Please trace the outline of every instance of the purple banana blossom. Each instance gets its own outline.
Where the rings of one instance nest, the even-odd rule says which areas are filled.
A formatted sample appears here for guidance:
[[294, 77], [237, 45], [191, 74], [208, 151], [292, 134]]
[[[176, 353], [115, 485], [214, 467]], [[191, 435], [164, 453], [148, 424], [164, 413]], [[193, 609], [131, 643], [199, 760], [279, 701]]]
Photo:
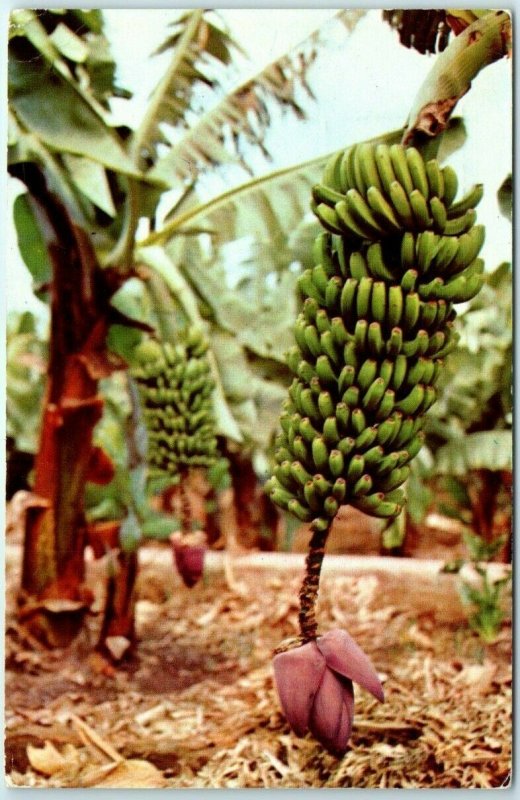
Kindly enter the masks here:
[[206, 539], [205, 535], [198, 531], [191, 534], [184, 535], [180, 532], [173, 533], [170, 537], [170, 542], [172, 547], [175, 565], [185, 585], [189, 588], [193, 587], [202, 577], [204, 564], [204, 558], [206, 550]]
[[298, 647], [276, 654], [273, 661], [275, 680], [282, 708], [291, 727], [298, 736], [302, 736], [309, 730], [328, 750], [338, 755], [345, 753], [351, 733], [354, 713], [354, 698], [353, 681], [372, 693], [379, 701], [384, 702], [384, 694], [380, 681], [370, 660], [346, 631], [333, 630]]

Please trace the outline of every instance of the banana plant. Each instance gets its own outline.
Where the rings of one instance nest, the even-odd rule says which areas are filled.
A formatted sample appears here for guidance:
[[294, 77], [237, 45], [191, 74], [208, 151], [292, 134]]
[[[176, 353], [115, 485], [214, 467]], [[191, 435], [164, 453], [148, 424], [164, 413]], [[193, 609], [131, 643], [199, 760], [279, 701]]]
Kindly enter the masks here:
[[[115, 468], [106, 453], [94, 443], [94, 430], [104, 412], [100, 382], [124, 367], [137, 331], [157, 330], [170, 339], [189, 320], [221, 333], [221, 348], [209, 353], [215, 388], [216, 421], [220, 435], [239, 442], [259, 428], [258, 417], [279, 400], [273, 374], [283, 383], [285, 375], [280, 352], [268, 339], [267, 328], [283, 334], [284, 326], [276, 311], [282, 291], [291, 291], [291, 279], [271, 291], [270, 306], [258, 318], [253, 301], [242, 299], [234, 307], [230, 297], [218, 305], [202, 294], [206, 277], [195, 274], [201, 232], [209, 232], [217, 267], [207, 282], [220, 278], [225, 247], [245, 230], [257, 237], [250, 258], [277, 224], [280, 238], [263, 252], [282, 272], [284, 247], [290, 264], [290, 234], [306, 209], [306, 193], [324, 159], [256, 181], [208, 201], [200, 196], [199, 177], [227, 164], [247, 165], [248, 147], [261, 147], [274, 103], [301, 117], [305, 113], [296, 96], [322, 42], [318, 35], [230, 92], [225, 92], [222, 77], [231, 66], [238, 49], [214, 11], [192, 10], [176, 19], [163, 49], [172, 55], [168, 68], [152, 95], [147, 112], [134, 130], [112, 125], [109, 100], [129, 95], [115, 84], [115, 67], [103, 30], [103, 16], [99, 10], [13, 10], [9, 32], [8, 172], [27, 187], [15, 216], [20, 240], [36, 242], [40, 253], [22, 251], [39, 295], [47, 299], [51, 308], [51, 330], [47, 379], [34, 472], [33, 499], [26, 520], [19, 616], [34, 635], [51, 646], [68, 642], [79, 630], [92, 599], [84, 586], [85, 488], [88, 481], [110, 482]], [[239, 342], [254, 378], [232, 410], [224, 371], [229, 363], [229, 341]], [[173, 206], [160, 238], [152, 232], [164, 223], [158, 216], [158, 202], [168, 191], [173, 194]], [[136, 242], [137, 220], [147, 217], [151, 233], [144, 241]], [[362, 13], [348, 11], [339, 13], [351, 29]], [[201, 88], [213, 101], [213, 109], [202, 115]], [[266, 266], [265, 277], [256, 279], [257, 296], [270, 276]], [[246, 334], [242, 326], [257, 318], [257, 330]], [[263, 213], [250, 213], [256, 201]], [[165, 136], [165, 128], [175, 131], [172, 139]]]

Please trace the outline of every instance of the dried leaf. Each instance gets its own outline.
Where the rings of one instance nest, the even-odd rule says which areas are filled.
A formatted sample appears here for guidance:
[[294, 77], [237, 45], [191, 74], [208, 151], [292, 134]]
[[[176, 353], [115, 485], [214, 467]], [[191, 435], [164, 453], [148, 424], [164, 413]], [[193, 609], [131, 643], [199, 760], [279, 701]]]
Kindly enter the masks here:
[[105, 638], [104, 643], [113, 658], [117, 661], [121, 660], [131, 645], [131, 643], [129, 639], [123, 636], [109, 636]]
[[165, 788], [167, 784], [161, 772], [151, 763], [145, 760], [132, 759], [119, 762], [101, 769], [97, 768], [83, 777], [81, 783], [82, 787], [113, 788]]
[[45, 775], [50, 776], [57, 774], [57, 773], [70, 772], [73, 767], [75, 772], [79, 765], [80, 757], [76, 748], [72, 745], [66, 745], [62, 754], [58, 750], [50, 741], [45, 741], [44, 747], [36, 747], [32, 745], [27, 745], [27, 757], [32, 768]]

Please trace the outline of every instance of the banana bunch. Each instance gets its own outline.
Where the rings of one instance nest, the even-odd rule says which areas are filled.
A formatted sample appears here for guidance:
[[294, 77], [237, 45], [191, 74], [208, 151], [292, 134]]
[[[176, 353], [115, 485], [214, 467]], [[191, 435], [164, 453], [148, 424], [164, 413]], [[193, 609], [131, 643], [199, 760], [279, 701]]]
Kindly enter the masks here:
[[401, 486], [409, 474], [409, 464], [423, 444], [423, 416], [436, 400], [435, 384], [444, 358], [456, 344], [454, 303], [470, 300], [482, 287], [484, 263], [477, 257], [484, 240], [484, 227], [475, 224], [475, 206], [483, 196], [481, 184], [456, 203], [457, 175], [449, 166], [441, 168], [436, 160], [425, 161], [415, 148], [365, 143], [333, 156], [326, 166], [322, 183], [313, 188], [312, 208], [325, 229], [314, 242], [314, 267], [303, 272], [298, 282], [305, 300], [294, 330], [296, 345], [286, 357], [294, 378], [281, 414], [281, 434], [277, 436], [274, 473], [266, 486], [272, 500], [318, 530], [325, 530], [343, 503], [375, 516], [391, 519], [400, 513], [405, 499]]
[[174, 346], [169, 343], [162, 345], [156, 341], [149, 339], [139, 344], [135, 351], [136, 365], [131, 371], [138, 384], [144, 418], [148, 434], [148, 459], [151, 467], [171, 475], [191, 466], [210, 466], [218, 456], [211, 396], [214, 386], [206, 356], [207, 344], [199, 330], [190, 328], [182, 341]]

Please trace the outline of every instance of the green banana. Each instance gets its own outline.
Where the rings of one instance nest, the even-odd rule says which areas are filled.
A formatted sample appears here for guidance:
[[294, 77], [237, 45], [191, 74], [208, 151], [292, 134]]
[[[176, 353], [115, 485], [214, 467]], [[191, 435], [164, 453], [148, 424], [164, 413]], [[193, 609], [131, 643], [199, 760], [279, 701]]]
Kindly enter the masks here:
[[337, 213], [335, 209], [322, 202], [318, 204], [311, 204], [311, 208], [325, 229], [332, 233], [340, 235], [345, 231], [340, 221]]
[[321, 296], [325, 296], [325, 292], [328, 282], [328, 276], [322, 264], [320, 263], [312, 268], [312, 280], [315, 285], [317, 290]]
[[458, 246], [455, 255], [446, 267], [445, 273], [448, 277], [461, 271], [471, 264], [477, 257], [484, 243], [485, 235], [485, 229], [483, 225], [475, 225], [468, 231], [457, 238]]
[[396, 179], [402, 187], [404, 192], [408, 195], [410, 195], [414, 188], [412, 177], [410, 172], [406, 155], [406, 149], [403, 145], [395, 144], [390, 146], [389, 151], [392, 164]]
[[414, 216], [408, 195], [400, 182], [396, 181], [390, 185], [390, 197], [395, 211], [399, 219], [404, 227], [409, 230], [415, 230], [416, 225]]
[[397, 178], [393, 168], [388, 146], [381, 144], [376, 146], [374, 153], [376, 165], [383, 189], [386, 195], [388, 195], [392, 183], [397, 180]]
[[[483, 282], [483, 262], [477, 257], [484, 242], [484, 228], [475, 224], [475, 210], [482, 194], [482, 186], [475, 187], [456, 203], [457, 177], [450, 167], [440, 167], [436, 158], [425, 161], [417, 148], [367, 142], [333, 155], [327, 162], [322, 181], [313, 187], [311, 207], [324, 228], [313, 247], [314, 268], [304, 270], [297, 283], [304, 304], [293, 329], [296, 345], [287, 352], [286, 361], [294, 377], [280, 420], [281, 434], [275, 439], [275, 468], [268, 488], [276, 502], [312, 524], [314, 531], [327, 531], [342, 502], [349, 502], [367, 513], [387, 519], [399, 514], [405, 501], [405, 493], [399, 488], [409, 475], [409, 464], [424, 443], [423, 416], [437, 398], [436, 383], [446, 354], [457, 344], [454, 304], [472, 298]], [[200, 365], [189, 365], [190, 382], [175, 387], [170, 420], [176, 419], [178, 403], [189, 404], [208, 374]], [[149, 395], [151, 410], [172, 392], [170, 376], [158, 378], [157, 366]], [[190, 424], [174, 449], [176, 453], [191, 452], [198, 442]], [[167, 457], [169, 443], [163, 437], [156, 440], [163, 459]], [[154, 415], [154, 431], [160, 433], [160, 416]], [[170, 354], [176, 370], [179, 363], [176, 352]], [[167, 421], [167, 431], [174, 431], [173, 421]], [[192, 415], [205, 407], [197, 405]]]
[[483, 184], [477, 184], [459, 201], [451, 205], [448, 210], [448, 219], [452, 219], [461, 215], [471, 209], [475, 209], [482, 199], [483, 195]]
[[369, 351], [372, 356], [379, 357], [384, 354], [385, 348], [385, 343], [382, 336], [381, 325], [379, 322], [371, 322], [368, 327], [367, 336], [367, 346]]
[[421, 310], [420, 298], [418, 292], [410, 292], [405, 295], [404, 302], [404, 306], [402, 318], [403, 322], [403, 327], [406, 331], [410, 331], [418, 322]]
[[394, 209], [380, 189], [375, 185], [370, 185], [367, 191], [367, 200], [371, 210], [378, 224], [390, 233], [399, 233], [401, 230], [401, 226], [395, 214]]
[[328, 282], [326, 286], [324, 295], [326, 307], [331, 314], [336, 314], [339, 309], [339, 302], [343, 285], [342, 279], [338, 276], [333, 276]]
[[445, 187], [444, 186], [444, 177], [442, 172], [436, 159], [431, 159], [425, 163], [425, 167], [428, 183], [430, 194], [431, 196], [435, 196], [442, 200], [444, 196]]
[[387, 288], [385, 282], [381, 281], [375, 281], [373, 283], [370, 303], [371, 313], [374, 320], [382, 324], [386, 321], [387, 311], [386, 305], [387, 301]]
[[320, 355], [316, 361], [316, 370], [319, 380], [323, 382], [326, 385], [333, 384], [333, 385], [337, 383], [336, 376], [332, 368], [330, 361], [326, 355]]
[[315, 513], [321, 512], [323, 508], [323, 502], [312, 480], [308, 480], [303, 487], [303, 494], [306, 502], [310, 510]]
[[338, 449], [333, 449], [330, 453], [328, 460], [328, 464], [331, 475], [335, 478], [342, 476], [345, 468], [345, 462], [343, 453]]
[[370, 448], [363, 453], [364, 460], [364, 464], [365, 468], [371, 469], [377, 465], [382, 459], [385, 453], [384, 448], [381, 443]]
[[357, 317], [363, 319], [367, 318], [370, 307], [371, 295], [374, 282], [371, 277], [361, 278], [358, 285], [356, 299], [356, 309]]
[[362, 195], [355, 189], [349, 189], [346, 194], [346, 203], [351, 215], [362, 228], [368, 230], [370, 234], [367, 238], [372, 239], [385, 234], [385, 230], [378, 222], [372, 211]]
[[339, 355], [336, 349], [334, 338], [331, 331], [326, 331], [320, 335], [320, 343], [322, 352], [326, 355], [336, 367], [339, 363]]
[[394, 407], [395, 403], [395, 392], [391, 389], [387, 389], [384, 393], [380, 404], [376, 412], [376, 420], [383, 420], [387, 418], [392, 411]]
[[429, 214], [428, 206], [424, 197], [416, 188], [409, 196], [409, 200], [415, 221], [416, 227], [419, 231], [426, 230], [431, 225], [432, 220]]
[[356, 295], [358, 290], [359, 282], [357, 279], [352, 278], [348, 278], [345, 282], [340, 295], [340, 306], [342, 318], [348, 322], [354, 315], [355, 311]]
[[323, 427], [323, 438], [327, 445], [331, 445], [335, 446], [339, 442], [340, 437], [337, 425], [337, 421], [335, 416], [330, 416], [325, 419]]
[[366, 254], [366, 261], [368, 265], [368, 270], [373, 277], [385, 281], [393, 281], [394, 277], [392, 272], [386, 265], [384, 258], [382, 246], [380, 242], [373, 242], [367, 247]]
[[474, 226], [476, 218], [476, 213], [474, 209], [469, 209], [461, 216], [448, 220], [444, 227], [444, 234], [453, 236], [462, 234], [467, 232]]
[[[310, 324], [314, 323], [316, 319], [316, 316], [320, 307], [318, 303], [315, 298], [311, 297], [307, 297], [303, 305], [303, 317], [306, 322]], [[299, 319], [302, 317], [299, 315]]]
[[349, 207], [346, 200], [341, 200], [336, 204], [334, 213], [338, 222], [338, 228], [337, 233], [352, 237], [357, 237], [364, 240], [372, 238], [372, 232], [369, 225], [360, 223], [358, 219], [354, 218]]
[[344, 196], [342, 192], [337, 191], [324, 183], [313, 185], [311, 192], [313, 199], [317, 204], [324, 203], [334, 208], [335, 203], [343, 199]]
[[317, 436], [314, 440], [311, 445], [313, 461], [317, 469], [321, 471], [329, 464], [329, 451], [324, 439], [322, 436]]
[[429, 270], [437, 251], [439, 240], [439, 236], [432, 231], [426, 230], [418, 234], [416, 241], [416, 245], [417, 265], [421, 273], [424, 274]]
[[331, 323], [327, 312], [325, 309], [319, 308], [316, 312], [315, 316], [313, 321], [316, 326], [318, 333], [321, 334], [327, 331], [331, 330]]
[[341, 178], [341, 173], [340, 169], [343, 156], [343, 151], [340, 151], [329, 158], [325, 167], [322, 178], [322, 183], [340, 192], [343, 192], [343, 188]]
[[332, 490], [332, 494], [335, 499], [341, 504], [345, 500], [347, 492], [347, 484], [346, 480], [342, 477], [338, 477], [334, 483]]
[[452, 205], [458, 190], [458, 179], [454, 170], [450, 165], [446, 165], [441, 171], [443, 176], [445, 189], [444, 196], [444, 201], [446, 208], [450, 207]]
[[361, 402], [364, 409], [372, 411], [378, 407], [386, 390], [385, 381], [380, 376], [373, 381], [363, 397]]
[[350, 418], [350, 407], [345, 403], [341, 401], [336, 406], [335, 414], [339, 425], [343, 432], [346, 432], [348, 429]]
[[382, 184], [379, 175], [375, 157], [374, 147], [369, 143], [363, 143], [357, 147], [356, 153], [359, 159], [359, 165], [361, 176], [364, 186], [368, 187], [368, 191], [372, 187], [378, 190], [382, 189]]
[[299, 432], [306, 442], [312, 445], [314, 438], [320, 435], [318, 431], [311, 421], [309, 417], [303, 417], [299, 424]]
[[352, 490], [353, 496], [357, 498], [365, 495], [369, 493], [373, 487], [373, 481], [371, 476], [368, 473], [361, 476], [355, 483]]
[[359, 479], [364, 472], [365, 462], [363, 456], [360, 454], [355, 454], [351, 458], [346, 471], [346, 479], [348, 483], [352, 483]]
[[357, 372], [354, 366], [346, 364], [343, 368], [339, 376], [338, 381], [338, 387], [340, 394], [343, 394], [346, 390], [352, 386], [356, 377]]
[[378, 374], [378, 362], [372, 358], [367, 358], [364, 362], [358, 372], [357, 379], [357, 384], [361, 390], [366, 391]]
[[352, 429], [354, 433], [358, 436], [363, 433], [367, 425], [366, 416], [362, 409], [358, 407], [353, 409], [351, 413], [350, 420], [350, 424]]
[[408, 147], [405, 151], [408, 167], [413, 184], [415, 188], [425, 200], [429, 199], [430, 189], [425, 162], [417, 149], [413, 147]]
[[418, 277], [418, 272], [414, 269], [409, 269], [403, 274], [400, 285], [402, 289], [407, 292], [410, 292], [415, 290], [416, 285]]
[[370, 427], [365, 427], [357, 437], [355, 441], [355, 446], [357, 451], [363, 451], [369, 449], [373, 445], [376, 440], [378, 432], [378, 426], [372, 426]]
[[429, 208], [436, 228], [440, 233], [449, 234], [446, 229], [447, 223], [447, 211], [443, 202], [438, 197], [434, 197], [430, 199]]
[[404, 413], [410, 415], [415, 413], [422, 403], [424, 399], [425, 388], [421, 383], [413, 387], [406, 397], [396, 403], [396, 408]]
[[400, 324], [403, 312], [404, 305], [404, 301], [402, 287], [398, 285], [393, 285], [389, 287], [388, 294], [388, 299], [387, 322], [390, 328], [396, 327]]
[[366, 319], [359, 319], [355, 325], [354, 334], [355, 344], [357, 348], [360, 352], [364, 350], [366, 346], [368, 327], [369, 324]]

